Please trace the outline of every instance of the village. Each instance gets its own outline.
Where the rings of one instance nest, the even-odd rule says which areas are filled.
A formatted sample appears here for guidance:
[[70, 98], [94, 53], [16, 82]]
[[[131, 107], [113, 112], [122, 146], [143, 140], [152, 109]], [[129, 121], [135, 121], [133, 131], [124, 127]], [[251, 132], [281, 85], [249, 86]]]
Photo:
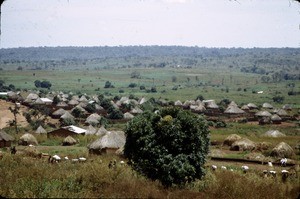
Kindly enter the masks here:
[[[25, 131], [22, 136], [15, 134], [14, 135], [19, 137], [13, 137], [1, 130], [1, 147], [10, 147], [18, 145], [40, 145], [34, 135], [47, 135], [47, 137], [61, 137], [63, 146], [77, 145], [79, 141], [78, 136], [89, 136], [93, 135], [98, 137], [86, 146], [91, 154], [116, 154], [121, 156], [126, 139], [123, 129], [106, 130], [107, 123], [125, 123], [137, 115], [143, 112], [142, 105], [150, 102], [145, 98], [137, 99], [126, 97], [122, 97], [117, 100], [101, 98], [95, 95], [91, 96], [84, 94], [80, 96], [72, 93], [54, 92], [43, 94], [36, 92], [8, 92], [2, 94], [10, 105], [12, 109], [18, 109], [22, 106], [23, 113], [32, 109], [41, 111], [47, 108], [49, 115], [40, 115], [44, 122], [30, 131]], [[281, 107], [274, 107], [269, 103], [265, 103], [261, 105], [256, 105], [250, 102], [240, 107], [232, 100], [223, 111], [214, 100], [201, 100], [199, 99], [182, 102], [179, 100], [170, 103], [164, 100], [153, 100], [157, 107], [152, 110], [158, 110], [160, 106], [174, 106], [191, 111], [196, 114], [205, 115], [212, 128], [225, 128], [227, 122], [242, 123], [250, 123], [254, 125], [273, 125], [274, 127], [265, 132], [262, 136], [274, 138], [281, 137], [286, 137], [285, 133], [280, 132], [276, 129], [276, 125], [287, 124], [300, 119], [291, 105], [286, 104]], [[270, 150], [271, 144], [267, 142], [256, 143], [247, 138], [237, 135], [233, 132], [222, 142], [211, 139], [211, 159], [218, 159], [212, 155], [216, 149], [227, 145], [231, 151], [253, 151]], [[288, 164], [295, 165], [298, 160], [293, 159], [296, 153], [299, 153], [299, 141], [296, 146], [291, 146], [284, 142], [278, 142], [269, 155], [273, 156], [263, 159], [254, 159], [251, 161], [269, 162], [266, 160], [273, 160], [273, 164], [279, 164], [280, 158], [289, 158]], [[9, 121], [8, 120], [6, 126], [2, 124], [1, 128], [7, 127]], [[108, 110], [110, 109], [116, 110], [119, 112]], [[4, 115], [0, 115], [3, 121]], [[118, 116], [114, 116], [111, 112]], [[100, 105], [106, 106], [105, 108]]]

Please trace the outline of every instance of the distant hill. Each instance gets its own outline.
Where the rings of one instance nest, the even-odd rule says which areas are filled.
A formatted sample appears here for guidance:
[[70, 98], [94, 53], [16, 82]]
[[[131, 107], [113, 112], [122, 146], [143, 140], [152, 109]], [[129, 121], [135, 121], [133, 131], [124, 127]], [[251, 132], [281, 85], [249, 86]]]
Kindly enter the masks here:
[[174, 46], [126, 46], [112, 47], [104, 46], [102, 47], [38, 47], [20, 48], [0, 49], [0, 61], [11, 60], [34, 61], [57, 60], [71, 59], [78, 60], [85, 60], [109, 58], [136, 57], [176, 56], [200, 58], [211, 57], [221, 57], [242, 56], [249, 55], [264, 59], [270, 59], [279, 56], [283, 58], [289, 57], [295, 59], [300, 63], [300, 48], [253, 48], [249, 49], [237, 48], [214, 48], [196, 47]]

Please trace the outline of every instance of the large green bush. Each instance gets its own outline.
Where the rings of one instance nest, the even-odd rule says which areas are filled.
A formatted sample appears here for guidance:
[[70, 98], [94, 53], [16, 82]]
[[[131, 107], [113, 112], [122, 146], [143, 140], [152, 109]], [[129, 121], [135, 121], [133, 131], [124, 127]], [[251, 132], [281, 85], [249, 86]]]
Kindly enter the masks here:
[[153, 180], [158, 180], [166, 187], [172, 186], [173, 184], [180, 185], [199, 179], [203, 176], [205, 172], [203, 167], [205, 162], [205, 158], [208, 152], [209, 140], [208, 135], [209, 133], [208, 126], [203, 118], [190, 112], [175, 108], [165, 108], [158, 112], [158, 113], [146, 112], [136, 117], [128, 123], [125, 131], [127, 136], [124, 151], [125, 156], [129, 159], [129, 163], [135, 170]]

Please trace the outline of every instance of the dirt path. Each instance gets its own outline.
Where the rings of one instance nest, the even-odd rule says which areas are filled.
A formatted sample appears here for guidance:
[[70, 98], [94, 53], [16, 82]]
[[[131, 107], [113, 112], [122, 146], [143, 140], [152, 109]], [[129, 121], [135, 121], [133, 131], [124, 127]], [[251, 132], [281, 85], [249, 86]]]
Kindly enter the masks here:
[[[10, 112], [9, 107], [14, 107], [14, 103], [9, 102], [2, 100], [0, 100], [0, 129], [4, 128], [8, 126], [9, 126], [8, 122], [14, 119], [14, 115]], [[28, 108], [24, 106], [21, 105], [20, 112], [17, 116], [18, 125], [20, 125], [23, 127], [27, 126], [28, 124], [24, 116], [23, 115], [24, 112], [28, 111]]]

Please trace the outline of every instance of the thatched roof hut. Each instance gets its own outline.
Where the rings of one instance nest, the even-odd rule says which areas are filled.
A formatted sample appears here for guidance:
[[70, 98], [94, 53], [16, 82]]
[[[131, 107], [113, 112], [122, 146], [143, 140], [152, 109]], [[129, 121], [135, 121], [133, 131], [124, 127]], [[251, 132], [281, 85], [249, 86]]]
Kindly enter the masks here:
[[85, 95], [82, 95], [79, 99], [78, 101], [81, 102], [88, 102], [88, 101]]
[[64, 101], [57, 103], [57, 105], [55, 106], [60, 107], [68, 107], [68, 104], [65, 102]]
[[244, 105], [240, 108], [245, 111], [247, 111], [251, 109], [246, 105]]
[[289, 114], [283, 109], [278, 109], [276, 112], [277, 115], [280, 116], [286, 116]]
[[229, 114], [240, 115], [245, 113], [245, 111], [244, 111], [237, 106], [233, 105], [229, 106], [227, 108], [224, 112], [224, 113]]
[[223, 144], [226, 145], [230, 146], [236, 141], [242, 139], [242, 137], [236, 134], [232, 134], [230, 135], [224, 140]]
[[125, 113], [124, 114], [124, 118], [126, 119], [130, 119], [134, 118], [134, 115], [130, 114], [132, 113], [127, 112]]
[[197, 113], [201, 113], [205, 111], [207, 109], [202, 105], [190, 105], [190, 110]]
[[0, 148], [6, 147], [10, 147], [11, 146], [11, 142], [15, 140], [14, 139], [13, 137], [2, 130], [0, 130]]
[[101, 116], [96, 113], [91, 114], [89, 117], [88, 116], [85, 122], [86, 123], [91, 125], [95, 125], [100, 123]]
[[282, 109], [287, 110], [292, 110], [292, 105], [288, 104], [286, 104], [282, 106]]
[[273, 109], [273, 106], [269, 103], [263, 103], [262, 107], [265, 108], [269, 109]]
[[67, 136], [63, 141], [62, 145], [64, 146], [68, 146], [75, 145], [77, 143], [76, 139], [75, 139], [71, 136]]
[[105, 135], [108, 131], [106, 130], [104, 126], [101, 126], [98, 130], [96, 134], [94, 135], [101, 136]]
[[181, 101], [180, 100], [176, 100], [178, 101], [175, 101], [174, 105], [177, 106], [182, 106], [183, 105]]
[[206, 108], [213, 109], [217, 109], [220, 107], [216, 104], [215, 100], [204, 100], [203, 103], [205, 104]]
[[38, 134], [47, 134], [47, 132], [41, 125], [36, 129], [35, 133]]
[[260, 111], [256, 113], [255, 116], [260, 117], [271, 117], [272, 115], [270, 112], [266, 111]]
[[116, 153], [116, 151], [125, 145], [126, 140], [125, 133], [122, 131], [111, 131], [109, 132], [108, 132], [104, 135], [95, 141], [88, 145], [89, 152], [92, 153], [100, 154], [107, 153]]
[[140, 108], [136, 107], [132, 109], [131, 109], [130, 113], [135, 114], [143, 113], [143, 112]]
[[251, 151], [255, 149], [256, 145], [254, 142], [246, 138], [241, 138], [243, 139], [238, 140], [233, 143], [232, 144], [230, 148], [230, 150], [239, 151]]
[[231, 101], [228, 106], [228, 107], [231, 106], [238, 107], [238, 105], [233, 101]]
[[60, 118], [58, 117], [60, 117], [66, 113], [67, 111], [61, 108], [59, 108], [59, 109], [53, 112], [52, 115], [52, 116]]
[[91, 125], [89, 125], [86, 131], [85, 135], [94, 135], [97, 131], [98, 130]]
[[79, 104], [79, 102], [77, 100], [73, 99], [71, 99], [68, 103], [68, 105], [75, 106]]
[[247, 106], [251, 109], [257, 109], [258, 108], [257, 105], [256, 105], [253, 103], [248, 103]]
[[271, 120], [273, 124], [280, 124], [282, 120], [282, 118], [276, 114], [275, 114], [271, 116]]
[[271, 154], [271, 156], [281, 158], [290, 158], [294, 156], [295, 155], [294, 151], [291, 146], [290, 147], [287, 143], [283, 142], [281, 142], [273, 148]]
[[75, 119], [73, 115], [71, 115], [71, 112], [70, 114], [67, 110], [60, 118], [65, 120], [66, 119], [70, 119], [74, 120]]
[[19, 140], [19, 145], [25, 145], [25, 146], [30, 144], [34, 145], [38, 145], [38, 141], [37, 140], [32, 134], [28, 133], [27, 133], [23, 135], [22, 135]]
[[264, 136], [269, 137], [283, 137], [287, 136], [283, 133], [277, 130], [270, 130], [266, 132], [262, 135]]

